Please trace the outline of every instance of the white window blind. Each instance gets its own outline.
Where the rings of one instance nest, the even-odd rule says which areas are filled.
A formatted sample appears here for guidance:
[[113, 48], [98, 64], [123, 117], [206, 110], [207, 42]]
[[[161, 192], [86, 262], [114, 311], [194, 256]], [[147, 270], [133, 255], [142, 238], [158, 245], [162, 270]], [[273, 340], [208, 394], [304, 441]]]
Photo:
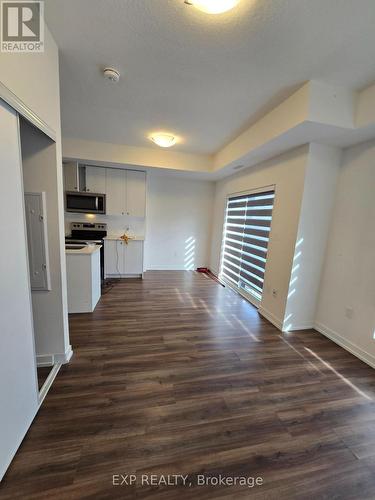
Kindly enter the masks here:
[[228, 198], [225, 217], [223, 252], [221, 262], [221, 277], [228, 281], [233, 286], [246, 292], [260, 302], [262, 295], [267, 254], [275, 193], [273, 189], [268, 191], [232, 197]]

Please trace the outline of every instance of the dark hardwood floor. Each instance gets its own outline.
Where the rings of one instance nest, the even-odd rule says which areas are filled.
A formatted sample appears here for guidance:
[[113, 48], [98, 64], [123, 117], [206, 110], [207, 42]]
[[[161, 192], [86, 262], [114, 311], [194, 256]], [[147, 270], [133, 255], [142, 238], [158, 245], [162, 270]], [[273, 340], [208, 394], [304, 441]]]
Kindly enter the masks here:
[[37, 370], [38, 385], [39, 389], [40, 390], [43, 386], [49, 375], [52, 369], [52, 367], [38, 367]]
[[[282, 335], [242, 298], [202, 275], [190, 272], [147, 272], [144, 280], [122, 280], [103, 296], [94, 314], [71, 316], [70, 325], [74, 356], [70, 364], [62, 368], [0, 487], [0, 498], [71, 499], [153, 498], [157, 499], [212, 498], [299, 499], [375, 499], [375, 371], [315, 331], [296, 332]], [[262, 486], [196, 486], [198, 475], [232, 477], [239, 476], [263, 478]], [[140, 485], [141, 474], [188, 474], [192, 487]], [[138, 485], [112, 486], [113, 474], [138, 474]]]

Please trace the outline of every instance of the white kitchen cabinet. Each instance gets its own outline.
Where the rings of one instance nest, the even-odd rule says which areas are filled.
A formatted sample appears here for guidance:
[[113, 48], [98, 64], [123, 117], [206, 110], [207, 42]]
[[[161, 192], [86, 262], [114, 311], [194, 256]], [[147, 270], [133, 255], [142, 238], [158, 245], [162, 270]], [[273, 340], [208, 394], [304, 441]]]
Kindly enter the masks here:
[[128, 245], [124, 244], [124, 275], [138, 275], [143, 274], [143, 241], [129, 241]]
[[125, 215], [126, 176], [126, 171], [120, 169], [106, 168], [106, 211], [107, 215]]
[[124, 252], [122, 242], [119, 240], [104, 240], [104, 258], [105, 276], [120, 276], [125, 274], [124, 267]]
[[64, 191], [79, 191], [79, 171], [77, 162], [72, 162], [70, 163], [64, 163], [63, 166]]
[[110, 168], [91, 166], [80, 167], [77, 162], [65, 163], [63, 167], [64, 177], [64, 191], [74, 191], [85, 190], [88, 192], [106, 194], [106, 215], [126, 215], [134, 217], [145, 217], [146, 195], [146, 173], [140, 171]]
[[135, 217], [145, 217], [146, 189], [146, 175], [144, 172], [129, 170], [106, 168], [106, 175], [107, 215], [127, 215]]
[[86, 166], [86, 191], [94, 193], [106, 194], [106, 175], [105, 168], [101, 167]]
[[93, 312], [101, 296], [100, 256], [100, 247], [97, 246], [87, 252], [87, 246], [84, 251], [74, 250], [70, 250], [66, 251], [66, 265], [67, 287], [68, 313], [84, 313]]
[[126, 194], [125, 198], [126, 206], [126, 214], [135, 217], [145, 217], [146, 193], [146, 176], [145, 172], [130, 170], [126, 170]]
[[105, 240], [104, 247], [105, 273], [105, 277], [114, 277], [123, 278], [143, 275], [143, 241], [139, 240], [133, 241], [129, 241], [128, 246], [124, 241], [112, 239], [114, 240]]

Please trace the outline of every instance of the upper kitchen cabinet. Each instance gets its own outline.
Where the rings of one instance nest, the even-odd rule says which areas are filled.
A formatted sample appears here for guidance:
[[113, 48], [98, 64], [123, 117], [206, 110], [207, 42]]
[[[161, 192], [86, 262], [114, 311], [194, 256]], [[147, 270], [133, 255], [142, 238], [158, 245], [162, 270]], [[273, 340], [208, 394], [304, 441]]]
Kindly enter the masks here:
[[107, 215], [127, 215], [135, 217], [145, 217], [146, 183], [146, 174], [143, 172], [128, 170], [106, 168], [106, 184], [107, 206]]
[[126, 212], [125, 198], [126, 192], [126, 175], [125, 170], [109, 168], [106, 168], [105, 176], [106, 180], [106, 211], [107, 215], [124, 215]]
[[[88, 192], [104, 194], [106, 193], [106, 177], [105, 168], [101, 167], [85, 166], [86, 178], [86, 191]], [[108, 199], [107, 202], [108, 204]]]
[[135, 217], [145, 217], [146, 193], [146, 176], [145, 172], [136, 171], [128, 170], [126, 173], [126, 194], [125, 198], [126, 202], [126, 214]]
[[71, 162], [65, 163], [64, 161], [63, 166], [63, 173], [64, 191], [86, 191], [86, 170], [85, 166], [81, 165], [77, 162]]
[[64, 163], [63, 166], [64, 191], [79, 191], [79, 167], [77, 162], [72, 162], [70, 163]]

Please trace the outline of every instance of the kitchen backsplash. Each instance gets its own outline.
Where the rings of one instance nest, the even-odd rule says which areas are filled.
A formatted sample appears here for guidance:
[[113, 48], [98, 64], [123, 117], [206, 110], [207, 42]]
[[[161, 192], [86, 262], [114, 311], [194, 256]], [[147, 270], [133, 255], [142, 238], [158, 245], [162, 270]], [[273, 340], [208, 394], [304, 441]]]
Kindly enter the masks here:
[[78, 214], [67, 212], [65, 214], [65, 235], [70, 235], [71, 227], [71, 222], [99, 222], [106, 223], [108, 235], [119, 235], [124, 233], [129, 226], [129, 233], [138, 236], [145, 236], [145, 219], [127, 216], [112, 216], [88, 214]]

